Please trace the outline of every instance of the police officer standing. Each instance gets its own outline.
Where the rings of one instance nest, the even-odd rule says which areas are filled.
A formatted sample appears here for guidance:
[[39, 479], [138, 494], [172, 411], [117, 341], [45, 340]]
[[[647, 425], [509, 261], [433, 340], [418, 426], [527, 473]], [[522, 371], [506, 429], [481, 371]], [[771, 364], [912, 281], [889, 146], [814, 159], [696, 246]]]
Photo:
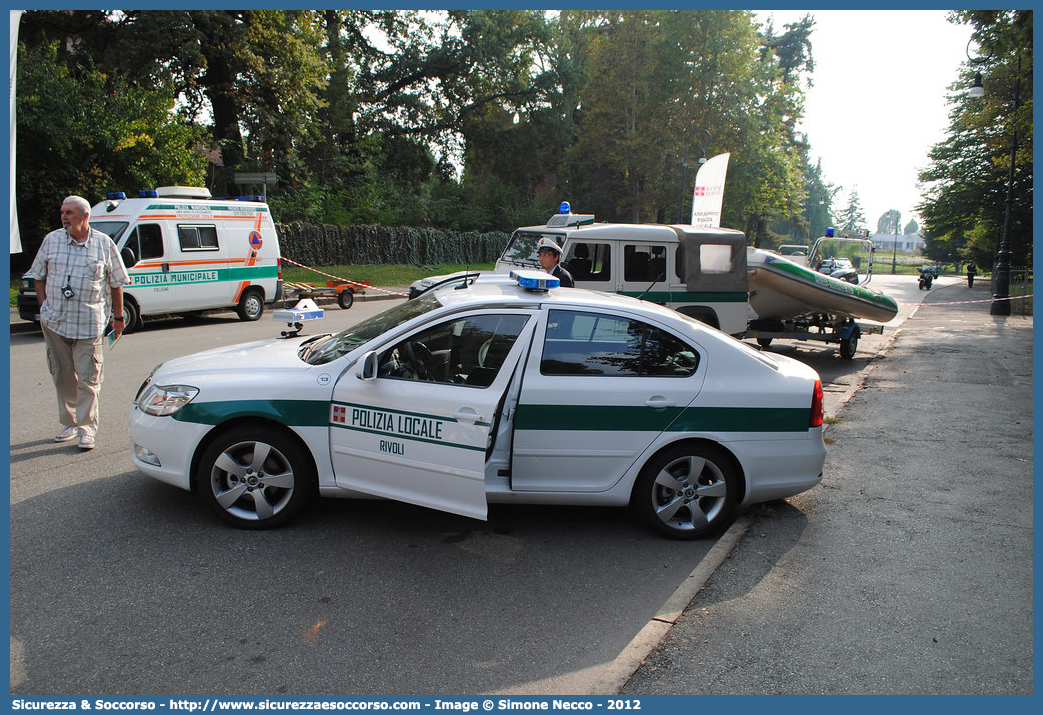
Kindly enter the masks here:
[[99, 415], [98, 399], [103, 373], [103, 332], [110, 315], [115, 338], [124, 331], [123, 286], [131, 282], [114, 241], [106, 234], [89, 226], [90, 204], [79, 196], [70, 196], [64, 200], [61, 209], [62, 228], [46, 235], [28, 274], [35, 280], [48, 365], [57, 393], [59, 418], [63, 428], [53, 441], [66, 442], [79, 438], [78, 447], [82, 450], [94, 449]]
[[537, 249], [537, 256], [540, 264], [544, 271], [554, 277], [558, 278], [562, 287], [574, 287], [574, 280], [570, 273], [560, 265], [562, 254], [562, 249], [555, 241], [544, 236], [539, 242]]

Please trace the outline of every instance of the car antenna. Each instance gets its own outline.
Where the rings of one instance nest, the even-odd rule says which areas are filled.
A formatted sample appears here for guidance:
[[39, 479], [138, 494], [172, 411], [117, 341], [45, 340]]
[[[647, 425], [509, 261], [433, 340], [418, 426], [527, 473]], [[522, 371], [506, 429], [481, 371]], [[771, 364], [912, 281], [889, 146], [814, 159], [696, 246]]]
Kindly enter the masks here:
[[660, 273], [644, 291], [638, 296], [638, 300], [644, 300], [646, 294], [654, 287], [656, 283], [662, 280], [665, 280], [665, 273]]
[[468, 279], [470, 271], [469, 264], [466, 264], [466, 268], [462, 277], [462, 280], [460, 285], [456, 287], [457, 290], [464, 289], [468, 288]]

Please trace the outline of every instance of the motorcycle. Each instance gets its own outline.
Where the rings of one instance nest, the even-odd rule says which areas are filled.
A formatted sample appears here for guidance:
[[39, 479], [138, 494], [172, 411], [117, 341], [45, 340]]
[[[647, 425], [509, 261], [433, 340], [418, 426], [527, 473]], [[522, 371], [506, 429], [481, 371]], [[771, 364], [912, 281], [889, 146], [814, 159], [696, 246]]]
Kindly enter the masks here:
[[926, 289], [930, 290], [935, 277], [933, 269], [926, 267], [921, 267], [919, 270], [919, 289], [922, 290]]

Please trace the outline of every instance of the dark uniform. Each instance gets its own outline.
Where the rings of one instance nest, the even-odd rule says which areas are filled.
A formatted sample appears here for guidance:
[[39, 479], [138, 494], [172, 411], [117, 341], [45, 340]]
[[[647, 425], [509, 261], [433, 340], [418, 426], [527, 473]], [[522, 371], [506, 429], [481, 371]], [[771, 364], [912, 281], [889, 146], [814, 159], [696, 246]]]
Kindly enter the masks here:
[[569, 272], [559, 264], [551, 270], [549, 274], [559, 279], [560, 285], [562, 287], [575, 287], [575, 281]]

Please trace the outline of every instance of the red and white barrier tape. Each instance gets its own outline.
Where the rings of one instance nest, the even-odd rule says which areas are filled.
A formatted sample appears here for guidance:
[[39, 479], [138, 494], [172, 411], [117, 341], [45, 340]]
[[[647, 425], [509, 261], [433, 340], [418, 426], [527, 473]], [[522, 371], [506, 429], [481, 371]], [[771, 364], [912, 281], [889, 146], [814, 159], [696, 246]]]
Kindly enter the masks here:
[[[381, 292], [386, 294], [408, 298], [407, 294], [378, 287], [356, 281], [342, 278], [305, 265], [285, 257], [280, 257], [284, 261], [333, 279], [342, 282]], [[932, 302], [902, 303], [908, 305], [955, 305], [981, 303], [989, 303], [1000, 300], [1008, 300], [1029, 299], [1034, 298], [1032, 294], [1020, 296], [1012, 296], [1005, 298], [993, 298], [978, 300], [959, 301], [947, 302]]]
[[409, 298], [407, 294], [378, 287], [369, 284], [342, 278], [305, 265], [281, 256], [281, 260], [287, 262], [333, 279], [338, 281], [392, 295]]
[[1012, 296], [1004, 298], [994, 298], [975, 300], [962, 301], [944, 302], [930, 302], [922, 301], [918, 303], [903, 303], [907, 305], [928, 305], [932, 306], [943, 305], [956, 305], [982, 303], [990, 303], [996, 301], [1009, 301], [1021, 299], [1030, 299], [1034, 296], [1030, 294], [1021, 296]]

